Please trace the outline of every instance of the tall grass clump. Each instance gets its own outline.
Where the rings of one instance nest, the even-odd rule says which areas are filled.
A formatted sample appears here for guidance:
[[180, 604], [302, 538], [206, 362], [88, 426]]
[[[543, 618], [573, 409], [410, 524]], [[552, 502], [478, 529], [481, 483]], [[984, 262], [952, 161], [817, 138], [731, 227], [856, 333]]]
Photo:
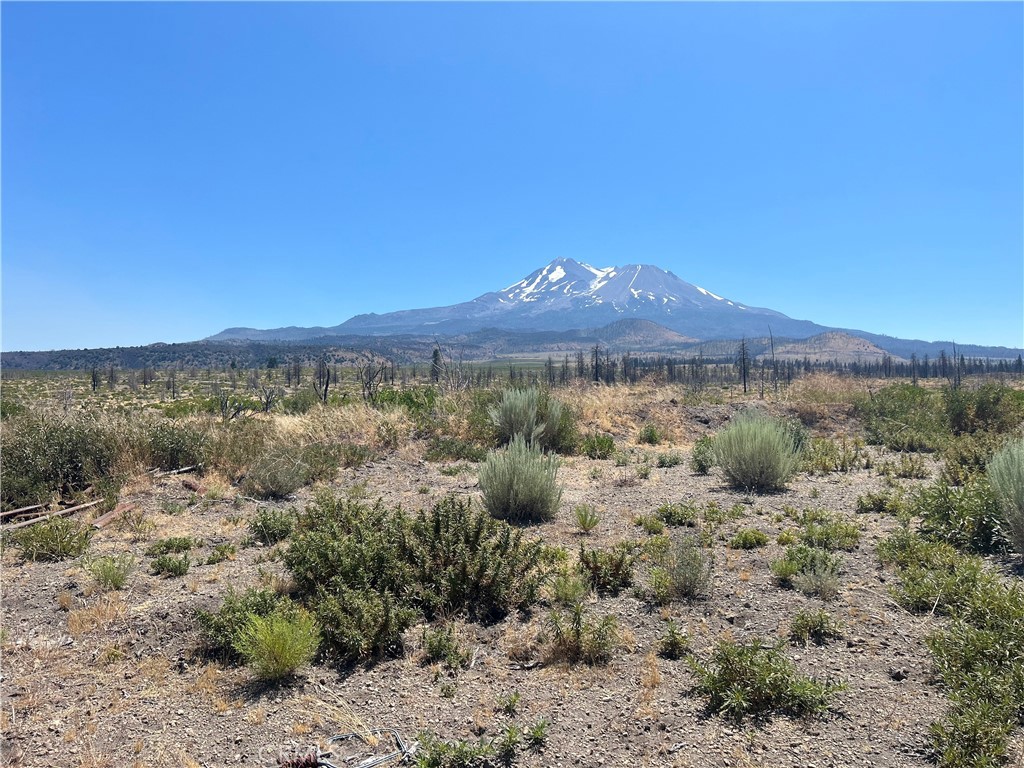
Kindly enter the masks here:
[[20, 549], [23, 559], [35, 561], [59, 561], [80, 556], [87, 550], [93, 530], [75, 521], [64, 518], [53, 518], [11, 533], [12, 543]]
[[277, 612], [264, 616], [252, 615], [235, 641], [235, 648], [260, 680], [271, 682], [279, 681], [291, 676], [300, 668], [312, 660], [320, 643], [320, 634], [315, 620], [309, 613], [300, 609], [289, 615]]
[[1002, 511], [1002, 521], [1006, 537], [1017, 552], [1024, 557], [1024, 438], [1018, 438], [1008, 444], [994, 455], [987, 468], [989, 483]]
[[555, 516], [561, 497], [561, 490], [556, 481], [558, 460], [556, 456], [542, 452], [540, 448], [527, 442], [522, 436], [517, 434], [506, 448], [490, 452], [479, 470], [479, 481], [487, 511], [495, 518], [516, 523], [549, 521]]
[[724, 430], [715, 437], [715, 459], [731, 485], [748, 491], [765, 492], [783, 488], [795, 472], [800, 463], [800, 450], [792, 431], [783, 424], [756, 411], [748, 411], [739, 416]]

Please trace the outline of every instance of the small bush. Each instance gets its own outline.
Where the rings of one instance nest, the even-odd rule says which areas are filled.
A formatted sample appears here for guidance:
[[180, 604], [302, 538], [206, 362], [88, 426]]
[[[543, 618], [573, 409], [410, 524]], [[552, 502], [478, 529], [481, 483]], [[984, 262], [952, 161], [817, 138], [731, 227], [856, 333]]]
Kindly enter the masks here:
[[1017, 552], [1024, 557], [1024, 438], [1018, 438], [1008, 444], [994, 455], [988, 466], [989, 483], [1002, 511], [1001, 520], [1006, 537]]
[[708, 475], [715, 464], [715, 449], [714, 438], [711, 436], [701, 436], [695, 443], [692, 450], [690, 465], [691, 469], [698, 475]]
[[136, 559], [128, 553], [117, 556], [104, 556], [90, 559], [83, 564], [101, 590], [120, 590], [127, 582], [128, 577], [136, 565]]
[[818, 681], [798, 674], [792, 662], [785, 658], [777, 647], [766, 646], [759, 639], [748, 645], [726, 641], [720, 641], [707, 665], [693, 658], [689, 663], [698, 679], [694, 691], [708, 698], [708, 709], [739, 721], [748, 716], [777, 713], [798, 717], [819, 714], [825, 711], [835, 693], [844, 689], [845, 685]]
[[470, 656], [461, 646], [457, 637], [450, 627], [442, 627], [435, 629], [424, 627], [421, 639], [425, 663], [441, 663], [450, 670], [455, 671], [469, 664]]
[[271, 507], [258, 508], [249, 525], [249, 530], [254, 539], [267, 546], [271, 546], [285, 539], [292, 534], [295, 524], [296, 514], [291, 510], [281, 510]]
[[581, 452], [589, 458], [597, 460], [602, 460], [610, 458], [613, 454], [615, 449], [614, 441], [611, 435], [600, 433], [592, 433], [583, 438], [581, 445]]
[[613, 615], [606, 616], [596, 622], [587, 619], [582, 604], [578, 603], [569, 609], [568, 616], [556, 610], [549, 616], [548, 627], [550, 635], [549, 656], [556, 660], [563, 660], [571, 664], [582, 662], [590, 665], [607, 663], [619, 641], [617, 620]]
[[651, 515], [644, 515], [636, 518], [634, 522], [637, 526], [641, 527], [646, 534], [651, 535], [655, 535], [664, 533], [665, 527], [665, 522], [658, 517]]
[[672, 546], [658, 562], [658, 566], [652, 569], [652, 597], [655, 602], [663, 605], [674, 600], [700, 598], [710, 594], [713, 583], [714, 557], [712, 552], [701, 547], [695, 537], [688, 536]]
[[579, 531], [585, 534], [593, 530], [600, 522], [600, 517], [592, 505], [583, 504], [574, 507], [574, 522]]
[[228, 543], [223, 543], [215, 546], [206, 561], [206, 565], [214, 565], [234, 558], [237, 553], [235, 545]]
[[188, 552], [192, 549], [201, 546], [203, 541], [189, 537], [170, 537], [168, 538], [159, 540], [148, 547], [145, 552], [146, 556], [154, 557], [169, 554], [176, 554]]
[[819, 594], [824, 600], [834, 596], [838, 589], [838, 577], [840, 561], [837, 556], [827, 551], [801, 544], [788, 547], [785, 557], [770, 564], [770, 569], [777, 584], [786, 588], [794, 588], [807, 594]]
[[744, 490], [762, 492], [782, 489], [799, 466], [800, 451], [790, 430], [783, 424], [756, 412], [746, 412], [738, 417], [715, 438], [716, 460], [731, 485]]
[[208, 459], [209, 443], [207, 432], [196, 424], [187, 422], [165, 421], [155, 424], [148, 432], [150, 457], [153, 465], [168, 470], [203, 464]]
[[554, 602], [564, 605], [569, 606], [581, 603], [583, 599], [589, 592], [589, 587], [579, 572], [562, 569], [555, 573], [549, 583], [550, 595]]
[[1001, 544], [1000, 531], [1001, 523], [1000, 506], [985, 477], [977, 477], [961, 487], [951, 486], [942, 481], [920, 490], [912, 501], [911, 511], [922, 518], [921, 529], [928, 537], [940, 541], [945, 541], [960, 549], [973, 552], [988, 553], [998, 550]]
[[235, 648], [236, 641], [251, 616], [267, 616], [278, 610], [283, 600], [279, 595], [269, 590], [251, 588], [240, 594], [230, 588], [220, 608], [215, 613], [199, 609], [195, 614], [204, 648], [207, 653], [228, 660], [237, 660], [239, 657]]
[[467, 461], [477, 463], [483, 461], [487, 455], [487, 449], [473, 442], [450, 436], [434, 436], [431, 440], [425, 455], [426, 461]]
[[829, 640], [842, 637], [842, 626], [826, 612], [820, 609], [816, 611], [799, 611], [790, 622], [789, 636], [792, 643], [806, 646], [811, 642], [817, 645], [825, 645]]
[[925, 466], [923, 458], [919, 455], [915, 454], [901, 453], [898, 462], [886, 461], [878, 465], [878, 474], [888, 477], [894, 477], [904, 479], [926, 479], [930, 474]]
[[754, 529], [742, 529], [735, 534], [729, 541], [727, 547], [734, 549], [752, 549], [764, 546], [768, 543], [768, 536], [764, 532]]
[[281, 613], [272, 613], [266, 616], [250, 616], [247, 623], [235, 640], [235, 649], [260, 680], [276, 682], [293, 675], [298, 669], [311, 661], [316, 653], [320, 640], [319, 631], [313, 616], [300, 609], [288, 615]]
[[651, 423], [647, 423], [642, 427], [638, 437], [639, 444], [658, 445], [662, 440], [662, 436], [660, 431], [657, 426]]
[[285, 498], [300, 488], [318, 479], [329, 479], [336, 472], [343, 457], [343, 449], [337, 450], [317, 445], [302, 447], [285, 443], [274, 445], [254, 461], [245, 477], [243, 488], [248, 494], [261, 498], [272, 499]]
[[93, 530], [75, 521], [65, 518], [56, 517], [13, 532], [11, 538], [14, 545], [19, 548], [24, 559], [35, 561], [58, 561], [80, 556], [87, 550]]
[[669, 660], [677, 660], [684, 657], [690, 651], [690, 643], [689, 639], [674, 620], [670, 619], [667, 623], [665, 633], [659, 641], [658, 650], [658, 655]]
[[594, 589], [600, 594], [617, 594], [632, 583], [633, 569], [636, 559], [633, 546], [626, 542], [621, 542], [609, 550], [585, 550], [581, 544], [579, 556], [580, 568]]
[[938, 398], [934, 393], [911, 384], [896, 384], [884, 388], [858, 404], [857, 412], [865, 424], [870, 442], [883, 445], [892, 450], [904, 452], [931, 452], [941, 449], [949, 437], [945, 418]]
[[692, 527], [696, 526], [698, 517], [698, 509], [694, 504], [676, 503], [671, 503], [660, 506], [657, 511], [658, 517], [670, 526], [685, 526]]
[[674, 452], [662, 453], [657, 456], [657, 466], [660, 468], [669, 468], [677, 466], [683, 463], [684, 460], [681, 454]]
[[534, 387], [523, 389], [506, 389], [499, 402], [488, 409], [488, 414], [497, 438], [497, 444], [501, 446], [511, 443], [517, 436], [543, 449], [563, 453], [574, 453], [578, 440], [573, 413], [558, 401]]
[[191, 564], [191, 559], [187, 553], [177, 557], [169, 554], [164, 554], [154, 559], [151, 565], [151, 571], [156, 575], [171, 577], [180, 577], [185, 575], [189, 571]]
[[805, 510], [802, 517], [802, 529], [799, 535], [801, 541], [808, 546], [831, 551], [837, 550], [851, 551], [857, 547], [860, 537], [860, 531], [855, 524], [845, 522], [837, 516], [820, 510]]
[[479, 483], [483, 494], [485, 507], [493, 517], [517, 523], [547, 521], [554, 518], [561, 498], [561, 490], [556, 481], [558, 462], [557, 457], [542, 452], [517, 435], [505, 449], [490, 452], [479, 473]]
[[857, 498], [856, 505], [856, 512], [862, 513], [876, 512], [897, 515], [903, 513], [906, 507], [902, 494], [894, 491], [888, 492], [869, 492]]

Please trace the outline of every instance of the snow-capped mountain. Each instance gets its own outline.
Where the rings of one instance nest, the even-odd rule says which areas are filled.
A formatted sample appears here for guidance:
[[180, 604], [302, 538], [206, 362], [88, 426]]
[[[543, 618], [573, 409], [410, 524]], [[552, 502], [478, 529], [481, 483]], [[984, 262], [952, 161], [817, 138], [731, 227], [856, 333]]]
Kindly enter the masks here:
[[264, 331], [236, 328], [218, 334], [210, 339], [293, 339], [342, 334], [381, 335], [420, 333], [443, 335], [476, 331], [485, 328], [556, 331], [601, 327], [620, 319], [633, 318], [653, 321], [688, 337], [698, 339], [733, 338], [768, 335], [769, 327], [774, 334], [802, 338], [830, 330], [807, 321], [795, 320], [773, 310], [748, 306], [687, 282], [657, 266], [642, 264], [599, 268], [568, 258], [558, 258], [507, 288], [482, 295], [470, 301], [450, 306], [358, 315], [334, 327], [310, 329], [293, 328]]

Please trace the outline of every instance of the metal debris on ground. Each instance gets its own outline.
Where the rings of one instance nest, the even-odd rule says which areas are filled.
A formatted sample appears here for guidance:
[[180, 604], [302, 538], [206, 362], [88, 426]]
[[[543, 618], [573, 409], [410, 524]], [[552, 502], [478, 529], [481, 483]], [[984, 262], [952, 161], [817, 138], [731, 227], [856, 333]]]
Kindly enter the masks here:
[[406, 743], [396, 729], [381, 728], [336, 735], [326, 740], [330, 745], [341, 745], [358, 740], [371, 747], [379, 745], [378, 736], [391, 736], [394, 740], [394, 749], [382, 755], [356, 756], [351, 755], [345, 756], [342, 763], [331, 762], [327, 758], [335, 757], [332, 751], [322, 752], [317, 748], [299, 753], [295, 752], [278, 757], [278, 765], [282, 768], [373, 768], [395, 761], [395, 764], [412, 764], [419, 742]]

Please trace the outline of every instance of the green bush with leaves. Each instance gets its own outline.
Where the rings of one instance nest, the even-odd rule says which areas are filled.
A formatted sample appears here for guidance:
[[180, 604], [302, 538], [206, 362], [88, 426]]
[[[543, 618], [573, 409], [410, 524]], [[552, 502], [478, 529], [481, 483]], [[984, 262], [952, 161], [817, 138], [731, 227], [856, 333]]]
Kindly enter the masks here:
[[471, 508], [468, 502], [451, 496], [410, 518], [400, 509], [387, 507], [380, 503], [370, 506], [323, 491], [300, 517], [283, 559], [296, 584], [296, 595], [317, 613], [326, 648], [340, 660], [368, 659], [401, 651], [401, 633], [418, 618], [461, 614], [478, 621], [498, 620], [512, 610], [535, 602], [540, 586], [541, 544], [523, 541], [522, 532]]
[[798, 519], [802, 529], [798, 535], [801, 541], [808, 546], [831, 551], [837, 550], [852, 551], [857, 547], [860, 539], [860, 530], [856, 524], [845, 521], [840, 515], [822, 510], [811, 509], [803, 511]]
[[155, 558], [152, 562], [150, 567], [153, 574], [162, 576], [173, 577], [179, 577], [183, 576], [190, 570], [191, 564], [191, 560], [189, 554], [184, 554], [177, 556], [168, 554], [164, 554]]
[[768, 542], [768, 536], [764, 532], [750, 528], [737, 531], [727, 544], [728, 547], [734, 549], [753, 549], [765, 546]]
[[194, 548], [202, 546], [202, 540], [186, 536], [184, 537], [171, 537], [159, 540], [150, 545], [145, 551], [146, 556], [155, 557], [168, 554], [178, 554], [188, 552]]
[[799, 466], [801, 452], [791, 430], [784, 424], [755, 411], [747, 411], [736, 417], [715, 439], [716, 462], [722, 469], [728, 482], [734, 487], [752, 492], [766, 492], [783, 488]]
[[824, 610], [820, 609], [815, 611], [801, 610], [791, 620], [789, 630], [789, 637], [792, 643], [806, 646], [812, 642], [816, 645], [826, 645], [830, 640], [842, 637], [842, 625]]
[[1024, 438], [1017, 438], [996, 453], [988, 464], [988, 476], [992, 491], [1001, 509], [1001, 522], [1006, 538], [1017, 552], [1024, 557]]
[[715, 450], [714, 437], [706, 435], [697, 439], [692, 449], [690, 465], [691, 469], [698, 475], [708, 475], [715, 464]]
[[206, 430], [197, 423], [172, 420], [164, 420], [153, 425], [148, 431], [150, 462], [154, 465], [166, 470], [178, 469], [183, 467], [201, 465], [208, 459], [209, 439]]
[[580, 452], [591, 459], [600, 460], [609, 459], [613, 454], [615, 450], [614, 438], [606, 433], [591, 433], [584, 437], [581, 443]]
[[657, 425], [651, 423], [647, 423], [642, 426], [636, 442], [641, 444], [656, 445], [662, 441], [662, 435]]
[[561, 489], [556, 480], [558, 465], [557, 456], [545, 453], [517, 434], [506, 448], [490, 452], [479, 470], [479, 482], [486, 510], [495, 518], [516, 523], [531, 523], [544, 522], [554, 518], [561, 498]]
[[121, 555], [111, 556], [104, 556], [88, 559], [83, 564], [101, 590], [120, 590], [127, 582], [129, 576], [135, 567], [136, 559], [131, 555], [126, 553]]
[[200, 609], [195, 613], [204, 649], [209, 654], [227, 660], [236, 660], [240, 658], [235, 648], [236, 641], [252, 616], [267, 616], [280, 609], [284, 599], [275, 592], [265, 589], [252, 588], [240, 593], [230, 588], [221, 606], [217, 611], [213, 612]]
[[666, 625], [666, 629], [658, 644], [658, 655], [669, 660], [677, 660], [682, 658], [690, 651], [690, 640], [673, 619], [669, 619]]
[[664, 521], [666, 525], [673, 526], [683, 526], [692, 527], [696, 526], [698, 520], [699, 510], [697, 506], [691, 503], [678, 502], [665, 504], [659, 507], [656, 512], [659, 518]]
[[933, 392], [911, 384], [901, 383], [883, 388], [858, 404], [857, 412], [865, 425], [870, 443], [883, 445], [891, 450], [900, 451], [933, 452], [942, 448], [949, 436], [945, 414], [939, 397]]
[[600, 517], [592, 505], [582, 504], [575, 507], [573, 513], [573, 519], [576, 526], [581, 532], [585, 534], [591, 532], [600, 522]]
[[259, 456], [250, 466], [243, 483], [244, 492], [259, 498], [274, 499], [285, 498], [304, 486], [314, 481], [333, 477], [343, 458], [340, 448], [317, 445], [300, 446], [287, 443], [280, 443], [272, 446]]
[[277, 682], [294, 675], [301, 667], [313, 660], [320, 643], [319, 631], [314, 616], [301, 609], [286, 614], [275, 612], [265, 616], [251, 615], [235, 640], [235, 649], [261, 681]]
[[565, 661], [570, 664], [583, 663], [591, 665], [607, 663], [619, 642], [618, 622], [614, 616], [608, 614], [595, 622], [588, 618], [581, 602], [570, 607], [567, 614], [557, 610], [551, 613], [548, 620], [549, 655], [552, 659]]
[[787, 547], [785, 558], [771, 562], [770, 567], [774, 579], [779, 586], [796, 589], [806, 594], [819, 596], [823, 599], [830, 599], [838, 595], [838, 577], [840, 565], [839, 557], [825, 550], [801, 544]]
[[421, 638], [425, 663], [440, 663], [453, 672], [468, 665], [470, 661], [470, 654], [463, 649], [456, 635], [450, 627], [444, 626], [436, 628], [424, 627]]
[[585, 549], [581, 543], [579, 554], [579, 562], [580, 570], [589, 581], [594, 590], [601, 594], [617, 594], [632, 583], [634, 565], [636, 561], [635, 548], [630, 542], [621, 542], [609, 550], [595, 549]]
[[998, 550], [1002, 544], [1000, 533], [1001, 522], [1000, 505], [986, 478], [978, 477], [959, 487], [952, 486], [942, 481], [921, 489], [913, 498], [910, 509], [912, 513], [922, 518], [922, 531], [930, 538], [937, 541], [945, 541], [960, 549], [982, 553], [988, 553]]
[[760, 639], [755, 639], [751, 644], [741, 644], [728, 640], [719, 641], [709, 663], [690, 658], [690, 665], [698, 680], [694, 692], [707, 697], [710, 711], [738, 720], [744, 717], [777, 713], [798, 717], [821, 714], [826, 711], [834, 695], [845, 688], [843, 684], [819, 681], [799, 674], [792, 663], [783, 655], [778, 647], [764, 644]]
[[285, 539], [292, 534], [295, 526], [296, 515], [293, 510], [282, 510], [272, 507], [259, 507], [250, 522], [249, 529], [253, 539], [267, 546], [271, 546]]
[[59, 561], [81, 556], [88, 548], [92, 534], [92, 529], [68, 518], [55, 517], [10, 533], [12, 543], [21, 550], [21, 555], [24, 559], [34, 561]]
[[487, 455], [487, 449], [471, 441], [449, 436], [433, 436], [424, 457], [428, 461], [467, 461], [478, 463], [484, 460]]

